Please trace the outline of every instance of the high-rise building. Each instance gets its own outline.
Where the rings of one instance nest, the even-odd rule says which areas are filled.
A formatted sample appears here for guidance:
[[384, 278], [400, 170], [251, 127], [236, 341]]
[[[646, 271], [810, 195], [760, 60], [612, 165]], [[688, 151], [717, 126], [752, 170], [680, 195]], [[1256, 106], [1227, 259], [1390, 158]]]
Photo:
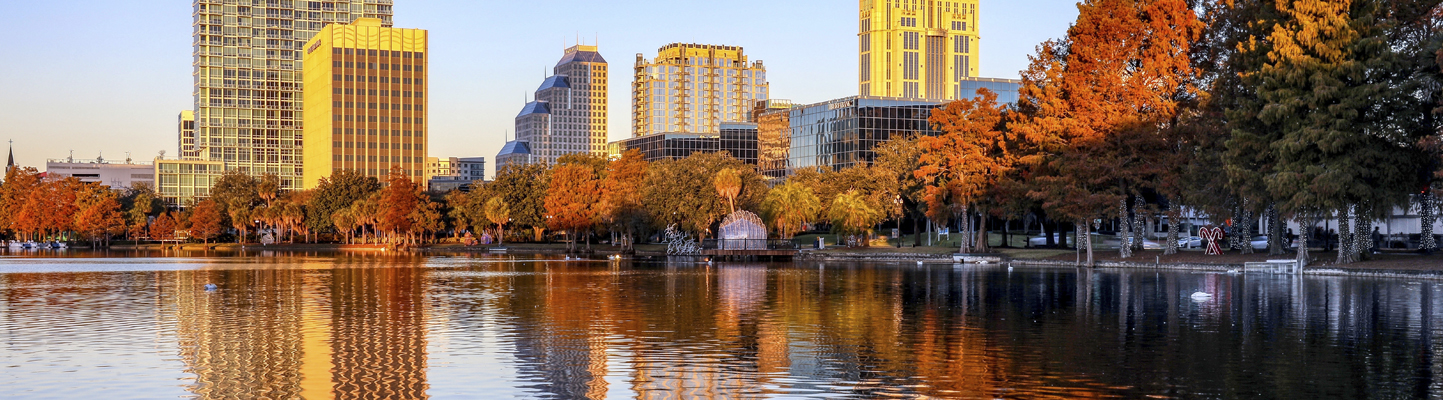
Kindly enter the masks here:
[[768, 89], [763, 61], [750, 62], [741, 47], [734, 46], [674, 43], [659, 49], [657, 58], [648, 62], [642, 54], [637, 54], [633, 87], [632, 122], [634, 136], [661, 133], [717, 133], [722, 123], [748, 121], [755, 101], [768, 99]]
[[978, 0], [919, 1], [915, 0], [860, 0], [859, 50], [860, 54], [859, 87], [861, 96], [895, 97], [941, 101], [969, 98], [974, 95], [959, 84], [965, 78], [977, 76], [979, 61]]
[[247, 1], [227, 0], [194, 0], [193, 5], [193, 55], [197, 158], [208, 161], [223, 162], [226, 168], [254, 174], [274, 174], [280, 177], [283, 189], [295, 189], [302, 185], [302, 60], [305, 43], [327, 24], [345, 24], [362, 17], [378, 19], [382, 26], [391, 26], [392, 0], [334, 0], [312, 1], [286, 0]]
[[384, 180], [392, 167], [399, 167], [418, 182], [423, 178], [427, 144], [427, 30], [384, 27], [380, 19], [361, 18], [348, 25], [328, 24], [305, 47], [304, 80], [305, 125], [304, 130], [304, 188], [313, 188], [336, 170], [347, 169]]
[[199, 159], [200, 154], [196, 142], [196, 138], [195, 115], [193, 110], [183, 110], [178, 117], [177, 132], [178, 130], [178, 158], [185, 160], [194, 160]]
[[536, 92], [534, 101], [528, 102], [515, 119], [516, 141], [508, 142], [496, 159], [498, 170], [516, 162], [536, 162], [553, 163], [562, 155], [576, 153], [603, 155], [606, 150], [607, 129], [608, 65], [595, 46], [577, 45], [566, 49], [563, 57], [553, 69], [553, 75], [546, 78]]

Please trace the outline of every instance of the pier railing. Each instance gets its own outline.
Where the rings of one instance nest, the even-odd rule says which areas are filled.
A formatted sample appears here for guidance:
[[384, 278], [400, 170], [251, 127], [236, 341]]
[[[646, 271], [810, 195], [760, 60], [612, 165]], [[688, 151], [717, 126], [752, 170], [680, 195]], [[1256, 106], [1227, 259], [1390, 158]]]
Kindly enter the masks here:
[[702, 250], [750, 250], [754, 251], [775, 250], [795, 250], [799, 249], [799, 245], [795, 241], [784, 239], [707, 239], [702, 242]]

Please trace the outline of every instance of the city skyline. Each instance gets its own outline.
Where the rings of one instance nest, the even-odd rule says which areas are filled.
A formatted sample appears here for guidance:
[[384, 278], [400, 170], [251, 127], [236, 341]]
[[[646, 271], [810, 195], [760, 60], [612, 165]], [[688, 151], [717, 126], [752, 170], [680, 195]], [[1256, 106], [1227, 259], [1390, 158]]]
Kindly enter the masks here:
[[[838, 2], [830, 8], [823, 2], [742, 5], [712, 12], [692, 12], [697, 19], [668, 23], [665, 14], [707, 9], [701, 4], [658, 7], [659, 2], [586, 4], [564, 7], [518, 4], [460, 4], [400, 1], [393, 14], [397, 25], [433, 31], [433, 79], [438, 85], [431, 95], [432, 140], [451, 153], [426, 155], [436, 157], [494, 156], [508, 138], [514, 138], [514, 114], [566, 45], [597, 43], [610, 58], [652, 55], [658, 47], [674, 42], [716, 43], [746, 47], [750, 57], [767, 61], [772, 96], [808, 103], [857, 94], [856, 13], [853, 2]], [[0, 89], [9, 94], [0, 105], [0, 138], [15, 140], [17, 164], [40, 166], [49, 158], [64, 158], [74, 149], [76, 159], [123, 159], [148, 160], [163, 150], [167, 157], [177, 157], [175, 119], [178, 112], [192, 107], [191, 31], [190, 3], [113, 5], [105, 2], [84, 2], [70, 12], [68, 4], [28, 3], [0, 18], [0, 31], [21, 38], [11, 50], [33, 56], [0, 67]], [[1040, 41], [1062, 36], [1078, 10], [1070, 1], [983, 3], [981, 13], [983, 52], [978, 76], [1014, 79]], [[630, 137], [630, 79], [618, 79], [609, 86], [608, 142]], [[544, 16], [557, 31], [576, 34], [518, 35], [516, 29], [527, 26], [526, 16]], [[68, 63], [76, 52], [89, 55], [93, 62]], [[63, 17], [73, 20], [62, 29], [52, 22]]]

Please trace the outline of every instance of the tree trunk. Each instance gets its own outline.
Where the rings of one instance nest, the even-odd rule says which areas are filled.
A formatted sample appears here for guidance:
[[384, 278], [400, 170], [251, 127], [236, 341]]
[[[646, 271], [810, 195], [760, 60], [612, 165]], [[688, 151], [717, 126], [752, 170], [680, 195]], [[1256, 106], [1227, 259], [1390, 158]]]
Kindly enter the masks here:
[[979, 208], [979, 217], [977, 233], [977, 244], [975, 251], [982, 253], [990, 253], [990, 246], [987, 229], [987, 225], [988, 219], [985, 212], [981, 212]]
[[1139, 194], [1134, 195], [1134, 202], [1132, 206], [1133, 224], [1133, 232], [1132, 251], [1135, 254], [1144, 250], [1144, 242], [1147, 236], [1146, 200]]
[[1172, 255], [1178, 253], [1178, 246], [1181, 221], [1181, 213], [1180, 206], [1174, 202], [1169, 208], [1167, 215], [1169, 224], [1166, 242], [1164, 249], [1164, 255]]
[[959, 253], [971, 253], [973, 249], [970, 244], [970, 220], [969, 207], [964, 205], [961, 209], [961, 216], [957, 234], [958, 233], [960, 236], [960, 240]]
[[1336, 264], [1349, 264], [1356, 261], [1353, 240], [1352, 242], [1350, 206], [1344, 206], [1338, 213], [1338, 222], [1337, 239], [1338, 239]]
[[1132, 238], [1132, 219], [1130, 218], [1126, 195], [1119, 201], [1118, 216], [1119, 225], [1117, 230], [1117, 234], [1119, 241], [1119, 257], [1125, 259], [1131, 257], [1133, 253]]
[[914, 217], [914, 247], [920, 247], [922, 244], [922, 218]]
[[1307, 266], [1310, 261], [1309, 252], [1307, 242], [1314, 222], [1312, 215], [1306, 212], [1301, 212], [1297, 218], [1299, 226], [1299, 245], [1297, 246], [1296, 259], [1298, 270], [1300, 273], [1302, 268]]
[[1371, 258], [1371, 252], [1373, 245], [1370, 235], [1370, 229], [1372, 222], [1367, 207], [1359, 203], [1354, 210], [1355, 217], [1354, 234], [1353, 236], [1356, 255], [1355, 261], [1364, 261]]
[[1091, 229], [1090, 222], [1085, 220], [1080, 220], [1074, 225], [1076, 226], [1078, 249], [1085, 249], [1086, 255], [1086, 267], [1095, 267], [1092, 241], [1090, 237], [1090, 231]]
[[[1239, 239], [1241, 243], [1240, 254], [1253, 254], [1255, 251], [1251, 243], [1252, 232], [1254, 223], [1257, 219], [1252, 212], [1248, 200], [1244, 199], [1239, 218], [1234, 224], [1234, 233]], [[1271, 228], [1276, 221], [1268, 218], [1269, 227]], [[1273, 206], [1269, 206], [1269, 211], [1273, 210]]]
[[1420, 206], [1421, 223], [1420, 242], [1419, 249], [1424, 252], [1430, 254], [1437, 249], [1437, 242], [1433, 232], [1433, 228], [1437, 219], [1436, 214], [1434, 196], [1430, 189], [1419, 196]]
[[[1270, 206], [1267, 212], [1269, 228], [1268, 240], [1269, 248], [1269, 255], [1281, 255], [1285, 254], [1286, 238], [1286, 232], [1284, 220], [1279, 216], [1276, 206]], [[1301, 215], [1297, 221], [1303, 221]]]

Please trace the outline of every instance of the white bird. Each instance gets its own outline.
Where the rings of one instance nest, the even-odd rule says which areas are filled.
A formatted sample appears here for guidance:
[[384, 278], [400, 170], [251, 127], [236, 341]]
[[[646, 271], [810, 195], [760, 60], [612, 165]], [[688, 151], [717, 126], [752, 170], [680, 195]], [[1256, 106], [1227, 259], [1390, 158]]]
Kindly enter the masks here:
[[1212, 299], [1213, 295], [1203, 292], [1195, 292], [1189, 297], [1194, 301], [1200, 302], [1204, 302]]

